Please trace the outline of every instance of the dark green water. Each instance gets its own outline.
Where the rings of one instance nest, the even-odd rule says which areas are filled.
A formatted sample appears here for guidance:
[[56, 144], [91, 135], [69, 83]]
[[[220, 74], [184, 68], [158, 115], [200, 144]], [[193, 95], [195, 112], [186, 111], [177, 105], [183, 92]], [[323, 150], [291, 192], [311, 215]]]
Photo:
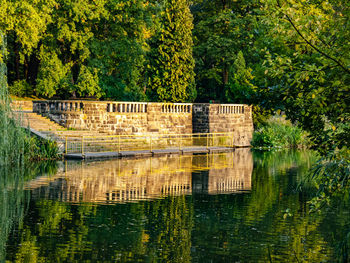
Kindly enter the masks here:
[[309, 215], [306, 201], [312, 196], [313, 186], [309, 184], [305, 185], [302, 191], [296, 191], [299, 184], [305, 179], [307, 170], [316, 159], [311, 152], [252, 153], [244, 148], [232, 153], [210, 155], [166, 156], [132, 160], [127, 159], [85, 163], [73, 162], [52, 164], [28, 169], [24, 180], [14, 178], [9, 171], [2, 174], [1, 186], [4, 190], [0, 199], [1, 219], [1, 244], [4, 248], [0, 256], [0, 261], [19, 262], [231, 262], [335, 262], [337, 255], [337, 247], [344, 237], [350, 222], [349, 205], [343, 204], [319, 214]]

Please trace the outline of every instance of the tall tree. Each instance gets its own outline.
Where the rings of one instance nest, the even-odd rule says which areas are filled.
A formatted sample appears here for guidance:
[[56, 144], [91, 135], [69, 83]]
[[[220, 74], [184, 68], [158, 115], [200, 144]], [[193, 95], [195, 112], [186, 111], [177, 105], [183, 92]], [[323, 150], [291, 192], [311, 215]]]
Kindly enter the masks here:
[[[128, 1], [124, 0], [66, 0], [35, 1], [27, 0], [10, 2], [2, 0], [5, 4], [1, 6], [1, 11], [7, 12], [10, 16], [0, 16], [0, 24], [11, 25], [6, 27], [10, 49], [8, 62], [10, 87], [12, 91], [25, 95], [27, 89], [35, 90], [36, 95], [46, 97], [58, 97], [62, 98], [94, 96], [122, 100], [145, 100], [144, 92], [145, 80], [144, 75], [145, 55], [148, 50], [146, 39], [151, 36], [150, 27], [152, 23], [152, 5], [145, 0]], [[23, 19], [19, 18], [28, 13], [32, 14]]]
[[243, 54], [243, 52], [239, 51], [235, 60], [233, 64], [230, 68], [228, 81], [226, 89], [226, 98], [228, 102], [241, 103], [253, 103], [253, 98], [256, 92], [257, 87], [252, 84], [253, 76], [251, 72], [252, 70], [246, 67], [246, 63]]
[[99, 82], [102, 89], [105, 93], [105, 97], [120, 100], [127, 100], [132, 101], [139, 100], [145, 100], [144, 86], [146, 81], [144, 75], [146, 65], [145, 60], [149, 47], [146, 41], [150, 38], [153, 33], [153, 24], [152, 17], [153, 5], [144, 0], [128, 1], [130, 0], [109, 0], [106, 5], [109, 15], [105, 18], [101, 20], [93, 27], [94, 37], [91, 42], [91, 55], [88, 60], [90, 65], [99, 69]]
[[194, 54], [196, 62], [196, 68], [195, 68], [198, 93], [198, 101], [219, 100], [223, 102], [227, 101], [225, 94], [225, 90], [230, 78], [229, 73], [240, 50], [249, 59], [248, 64], [256, 62], [254, 45], [253, 44], [259, 32], [256, 25], [257, 18], [256, 9], [258, 5], [257, 1], [245, 0], [241, 1], [227, 0], [194, 0], [191, 9], [194, 15], [194, 35], [195, 43]]
[[179, 102], [193, 101], [196, 96], [194, 73], [194, 60], [192, 54], [193, 43], [192, 38], [193, 21], [189, 6], [188, 0], [161, 0], [160, 25], [159, 32], [153, 37], [150, 44], [151, 48], [149, 59], [148, 82], [147, 93], [150, 100], [160, 101]]

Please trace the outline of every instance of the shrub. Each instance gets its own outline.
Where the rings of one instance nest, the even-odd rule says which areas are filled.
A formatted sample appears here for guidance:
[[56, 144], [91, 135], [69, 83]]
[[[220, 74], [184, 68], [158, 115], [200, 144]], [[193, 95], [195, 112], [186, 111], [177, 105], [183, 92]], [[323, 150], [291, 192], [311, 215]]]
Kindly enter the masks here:
[[288, 121], [284, 119], [275, 117], [269, 120], [265, 125], [254, 132], [252, 143], [252, 146], [256, 147], [267, 148], [294, 148], [309, 147], [310, 143], [307, 136], [307, 133], [297, 126], [293, 125]]
[[10, 87], [9, 85], [9, 92], [12, 96], [13, 95], [20, 97], [24, 97], [28, 96], [33, 95], [33, 87], [24, 80], [17, 80], [19, 81], [15, 81]]
[[26, 152], [30, 160], [54, 160], [59, 158], [59, 152], [57, 144], [55, 141], [48, 140], [44, 140], [34, 136], [33, 137], [29, 137], [27, 140], [26, 147]]

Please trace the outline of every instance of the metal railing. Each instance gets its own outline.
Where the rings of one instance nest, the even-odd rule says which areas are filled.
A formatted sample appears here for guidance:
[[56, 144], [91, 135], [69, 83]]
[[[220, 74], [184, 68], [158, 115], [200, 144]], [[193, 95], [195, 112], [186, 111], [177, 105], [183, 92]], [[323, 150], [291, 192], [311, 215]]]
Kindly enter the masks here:
[[177, 150], [181, 151], [187, 149], [205, 148], [208, 149], [211, 147], [221, 147], [234, 148], [234, 133], [197, 133], [195, 134], [169, 134], [135, 135], [124, 135], [102, 136], [69, 136], [65, 137], [65, 154], [79, 153], [83, 155], [87, 153], [110, 152], [137, 151], [147, 151], [152, 152], [155, 150]]

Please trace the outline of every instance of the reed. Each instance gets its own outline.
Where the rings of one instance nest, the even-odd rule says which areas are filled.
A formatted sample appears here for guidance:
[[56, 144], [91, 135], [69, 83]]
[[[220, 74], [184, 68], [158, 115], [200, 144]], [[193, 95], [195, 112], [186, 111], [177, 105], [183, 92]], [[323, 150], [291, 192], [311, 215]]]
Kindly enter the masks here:
[[10, 102], [10, 97], [8, 91], [7, 83], [5, 58], [6, 52], [6, 40], [4, 35], [0, 31], [0, 52], [1, 56], [0, 65], [0, 166], [9, 166], [9, 165], [18, 167], [22, 165], [24, 160], [25, 148], [28, 135], [25, 130], [20, 127], [19, 123], [20, 119], [20, 114], [15, 116], [11, 109]]

